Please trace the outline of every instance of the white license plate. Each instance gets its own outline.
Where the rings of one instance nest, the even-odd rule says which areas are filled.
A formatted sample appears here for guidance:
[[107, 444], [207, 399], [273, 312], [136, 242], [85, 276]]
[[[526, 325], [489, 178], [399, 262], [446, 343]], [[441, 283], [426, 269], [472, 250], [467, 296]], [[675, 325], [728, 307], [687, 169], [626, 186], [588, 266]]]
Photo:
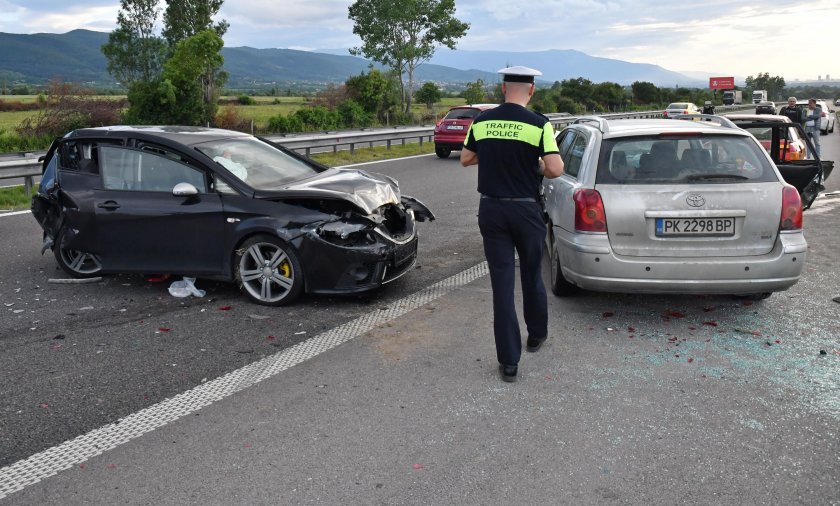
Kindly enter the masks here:
[[463, 126], [459, 125], [451, 125], [447, 126], [448, 131], [449, 130], [463, 130], [464, 128]]
[[656, 236], [733, 236], [735, 227], [735, 218], [656, 218]]

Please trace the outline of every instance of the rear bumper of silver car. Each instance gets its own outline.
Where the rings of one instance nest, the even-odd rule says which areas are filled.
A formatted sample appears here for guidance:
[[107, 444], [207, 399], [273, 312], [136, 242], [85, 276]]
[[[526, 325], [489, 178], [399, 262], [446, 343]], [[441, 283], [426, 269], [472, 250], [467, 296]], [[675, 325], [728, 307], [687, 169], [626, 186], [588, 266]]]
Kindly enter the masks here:
[[628, 293], [732, 294], [737, 295], [781, 291], [793, 286], [799, 279], [805, 264], [807, 245], [803, 233], [780, 233], [773, 249], [765, 255], [730, 257], [637, 257], [617, 255], [611, 250], [606, 234], [574, 234], [565, 236], [558, 234], [557, 246], [563, 275], [570, 282], [584, 289], [596, 291]]

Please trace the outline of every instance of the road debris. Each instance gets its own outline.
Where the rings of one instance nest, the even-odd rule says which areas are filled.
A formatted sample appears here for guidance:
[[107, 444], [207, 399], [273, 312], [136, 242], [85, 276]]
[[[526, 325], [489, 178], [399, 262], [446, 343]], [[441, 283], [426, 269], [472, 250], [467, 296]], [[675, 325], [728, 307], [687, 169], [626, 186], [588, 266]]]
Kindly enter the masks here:
[[195, 285], [196, 278], [187, 277], [183, 277], [182, 280], [175, 281], [169, 286], [168, 290], [171, 295], [175, 297], [182, 298], [188, 297], [191, 295], [198, 297], [203, 297], [206, 295], [206, 291], [198, 289]]
[[49, 278], [47, 283], [56, 284], [86, 284], [95, 283], [103, 281], [103, 277], [94, 277], [90, 278]]

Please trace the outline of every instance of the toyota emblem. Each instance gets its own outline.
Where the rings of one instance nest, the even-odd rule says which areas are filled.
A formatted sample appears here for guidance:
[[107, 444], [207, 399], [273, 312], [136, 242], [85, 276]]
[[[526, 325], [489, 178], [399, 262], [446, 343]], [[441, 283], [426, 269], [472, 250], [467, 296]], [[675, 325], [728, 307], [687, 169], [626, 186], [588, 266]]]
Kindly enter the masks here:
[[703, 206], [706, 202], [703, 196], [699, 194], [689, 194], [686, 199], [687, 204], [692, 207], [699, 207]]

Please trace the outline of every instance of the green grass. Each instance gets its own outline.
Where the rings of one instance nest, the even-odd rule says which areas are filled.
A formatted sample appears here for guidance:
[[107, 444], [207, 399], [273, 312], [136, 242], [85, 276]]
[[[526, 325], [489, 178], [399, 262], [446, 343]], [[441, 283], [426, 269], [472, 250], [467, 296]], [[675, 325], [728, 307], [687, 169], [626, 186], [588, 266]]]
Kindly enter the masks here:
[[4, 188], [0, 188], [0, 212], [4, 212], [29, 209], [32, 196], [37, 192], [37, 187], [34, 187], [32, 193], [28, 195], [26, 194], [23, 185], [19, 186]]
[[38, 114], [38, 111], [4, 111], [0, 113], [0, 131], [6, 130], [7, 131], [13, 131], [27, 118], [33, 117]]
[[37, 101], [38, 97], [37, 95], [0, 95], [0, 100], [11, 102], [19, 102], [25, 104], [29, 103], [33, 103]]
[[431, 142], [424, 142], [422, 146], [418, 143], [411, 143], [404, 145], [393, 145], [390, 150], [383, 146], [371, 148], [356, 148], [352, 155], [349, 151], [340, 151], [337, 153], [321, 153], [313, 154], [309, 157], [327, 166], [340, 166], [382, 160], [434, 153], [434, 144]]

